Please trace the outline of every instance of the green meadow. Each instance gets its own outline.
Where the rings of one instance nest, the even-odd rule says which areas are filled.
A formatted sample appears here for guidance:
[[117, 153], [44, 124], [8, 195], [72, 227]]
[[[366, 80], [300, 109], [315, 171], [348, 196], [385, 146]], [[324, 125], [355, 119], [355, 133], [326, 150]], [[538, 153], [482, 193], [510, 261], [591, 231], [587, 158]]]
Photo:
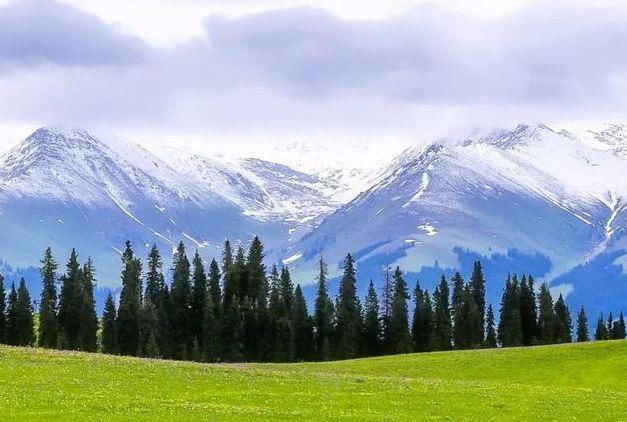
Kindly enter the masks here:
[[521, 348], [413, 354], [324, 363], [280, 364], [229, 364], [215, 365], [139, 359], [95, 354], [49, 351], [38, 349], [0, 347], [0, 419], [6, 420], [336, 420], [627, 420], [627, 341], [604, 342]]

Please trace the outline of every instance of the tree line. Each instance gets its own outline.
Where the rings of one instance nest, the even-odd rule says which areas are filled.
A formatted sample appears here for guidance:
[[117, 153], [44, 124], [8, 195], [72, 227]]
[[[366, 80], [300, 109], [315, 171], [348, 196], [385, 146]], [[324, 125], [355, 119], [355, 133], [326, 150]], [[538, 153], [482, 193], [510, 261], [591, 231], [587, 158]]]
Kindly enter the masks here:
[[[533, 277], [512, 275], [506, 279], [498, 312], [498, 324], [492, 304], [486, 304], [486, 284], [481, 263], [475, 262], [470, 279], [466, 281], [458, 271], [449, 281], [442, 275], [432, 294], [417, 282], [411, 294], [401, 268], [385, 270], [380, 295], [371, 279], [363, 303], [358, 296], [355, 262], [350, 253], [344, 259], [338, 295], [333, 299], [329, 293], [327, 265], [322, 258], [318, 263], [317, 290], [313, 313], [309, 313], [301, 287], [293, 284], [288, 267], [275, 265], [266, 270], [263, 244], [256, 236], [246, 251], [241, 245], [234, 249], [226, 240], [220, 264], [215, 258], [206, 266], [196, 250], [190, 262], [183, 242], [179, 243], [173, 256], [170, 283], [166, 283], [161, 253], [155, 245], [151, 248], [144, 267], [128, 241], [122, 256], [122, 288], [117, 305], [111, 293], [107, 297], [102, 318], [97, 318], [94, 298], [95, 268], [91, 259], [80, 265], [76, 251], [72, 250], [63, 275], [57, 276], [58, 266], [49, 247], [44, 251], [40, 269], [42, 288], [38, 314], [34, 315], [33, 304], [24, 280], [12, 285], [6, 298], [3, 279], [0, 275], [0, 342], [13, 345], [37, 345], [42, 347], [147, 357], [210, 362], [266, 361], [279, 362], [342, 359], [389, 354], [443, 350], [523, 346], [572, 342], [574, 329], [576, 342], [590, 341], [588, 318], [583, 307], [579, 308], [574, 328], [569, 309], [561, 294], [555, 302], [546, 283], [536, 289]], [[626, 338], [623, 312], [616, 318], [599, 316], [594, 340]]]

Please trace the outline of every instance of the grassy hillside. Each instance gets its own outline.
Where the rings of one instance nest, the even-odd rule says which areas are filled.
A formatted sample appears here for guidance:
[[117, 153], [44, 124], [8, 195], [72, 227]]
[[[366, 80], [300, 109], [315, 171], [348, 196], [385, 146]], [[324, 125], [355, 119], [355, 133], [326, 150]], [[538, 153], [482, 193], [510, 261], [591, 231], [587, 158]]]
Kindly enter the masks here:
[[105, 419], [135, 420], [174, 419], [269, 419], [352, 419], [356, 420], [463, 419], [600, 419], [615, 420], [627, 418], [627, 340], [577, 345], [565, 345], [518, 349], [473, 351], [406, 355], [330, 363], [214, 365], [143, 360], [90, 354], [68, 353], [16, 348], [0, 348], [0, 405], [3, 420], [50, 419], [100, 420]]

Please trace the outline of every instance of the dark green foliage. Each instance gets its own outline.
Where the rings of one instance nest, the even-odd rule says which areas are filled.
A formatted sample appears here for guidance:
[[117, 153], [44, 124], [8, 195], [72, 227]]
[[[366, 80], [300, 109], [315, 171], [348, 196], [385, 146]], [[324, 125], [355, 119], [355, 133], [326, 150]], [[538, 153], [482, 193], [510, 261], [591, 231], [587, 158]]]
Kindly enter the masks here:
[[94, 268], [92, 259], [88, 259], [81, 271], [81, 291], [82, 299], [81, 303], [77, 345], [79, 350], [94, 352], [97, 350], [97, 340], [98, 320], [95, 307], [94, 292]]
[[459, 309], [460, 316], [457, 322], [459, 328], [461, 332], [458, 336], [459, 343], [456, 343], [456, 348], [461, 349], [480, 348], [482, 345], [481, 335], [480, 337], [479, 333], [481, 326], [481, 320], [478, 307], [476, 303], [469, 284], [464, 287], [462, 294], [461, 308]]
[[7, 328], [6, 339], [8, 344], [19, 346], [32, 346], [35, 342], [33, 308], [30, 296], [23, 278], [21, 278], [17, 291], [13, 282], [12, 284], [7, 306], [6, 322]]
[[452, 347], [451, 343], [452, 337], [451, 312], [449, 302], [449, 290], [447, 282], [443, 274], [440, 281], [434, 292], [434, 314], [433, 321], [434, 325], [433, 348], [435, 350], [450, 350]]
[[549, 344], [554, 343], [557, 322], [552, 299], [547, 283], [543, 283], [541, 286], [538, 298], [539, 306], [538, 313], [537, 336], [539, 344]]
[[572, 342], [572, 321], [569, 309], [564, 300], [561, 294], [560, 295], [554, 306], [555, 310], [556, 323], [556, 327], [554, 341], [557, 343], [567, 343]]
[[209, 269], [208, 286], [210, 297], [211, 295], [211, 308], [214, 309], [215, 315], [218, 318], [219, 314], [221, 300], [220, 277], [221, 277], [219, 265], [215, 259], [212, 259]]
[[576, 342], [587, 342], [591, 339], [589, 338], [588, 325], [588, 320], [583, 306], [582, 305], [578, 313], [577, 320], [577, 335]]
[[374, 356], [381, 353], [381, 338], [382, 334], [379, 305], [378, 297], [372, 279], [370, 282], [364, 304], [364, 314], [363, 318], [364, 322], [363, 329], [363, 343], [362, 345], [365, 356]]
[[336, 309], [336, 356], [341, 359], [348, 359], [357, 357], [359, 353], [360, 337], [362, 328], [360, 304], [356, 292], [356, 272], [352, 256], [348, 253], [344, 262], [343, 275], [340, 282], [338, 302]]
[[82, 291], [82, 279], [81, 270], [76, 251], [73, 249], [66, 267], [66, 273], [62, 279], [62, 285], [59, 303], [59, 316], [60, 330], [63, 335], [60, 342], [61, 347], [72, 350], [77, 350], [79, 347], [79, 328], [83, 298]]
[[279, 289], [279, 294], [284, 307], [287, 314], [291, 313], [292, 306], [294, 299], [294, 286], [291, 279], [291, 276], [287, 267], [283, 266], [280, 273], [278, 289]]
[[136, 355], [139, 349], [139, 325], [141, 305], [141, 261], [134, 256], [130, 241], [127, 240], [125, 250], [122, 256], [122, 287], [116, 325], [117, 325], [118, 345], [118, 352], [124, 355]]
[[240, 244], [237, 249], [233, 266], [233, 270], [236, 289], [236, 295], [240, 300], [240, 301], [247, 297], [248, 289], [248, 269], [245, 256], [244, 249]]
[[216, 306], [213, 301], [213, 295], [208, 292], [205, 304], [205, 310], [203, 314], [203, 343], [202, 356], [204, 361], [209, 362], [215, 362], [219, 356], [219, 352], [218, 348], [219, 344], [218, 339], [219, 332], [218, 331], [219, 313], [216, 312]]
[[315, 304], [314, 318], [316, 351], [319, 360], [329, 360], [332, 356], [331, 348], [333, 331], [333, 305], [328, 295], [327, 278], [327, 269], [326, 264], [321, 257], [319, 263], [318, 286]]
[[609, 336], [609, 335], [605, 322], [603, 315], [604, 314], [601, 314], [598, 319], [594, 337], [596, 341], [600, 341], [607, 340]]
[[624, 317], [622, 311], [621, 311], [617, 320], [613, 321], [612, 328], [610, 333], [610, 338], [615, 340], [620, 339], [625, 339], [626, 335], [626, 330]]
[[414, 312], [412, 324], [412, 338], [416, 352], [425, 352], [431, 350], [433, 338], [433, 312], [432, 305], [429, 293], [427, 290], [423, 291], [419, 283], [417, 282], [414, 292]]
[[0, 273], [0, 344], [6, 343], [6, 296], [4, 284], [4, 276]]
[[468, 330], [463, 326], [462, 319], [462, 310], [464, 298], [464, 281], [460, 273], [456, 272], [451, 280], [452, 285], [453, 285], [451, 297], [451, 309], [453, 324], [453, 341], [455, 348], [464, 348], [467, 342]]
[[193, 346], [191, 301], [190, 264], [185, 252], [185, 248], [184, 243], [180, 242], [173, 257], [173, 266], [172, 287], [170, 297], [171, 308], [170, 317], [170, 326], [172, 342], [174, 348], [172, 357], [176, 359], [183, 359], [190, 353]]
[[165, 287], [164, 277], [162, 271], [163, 265], [160, 252], [156, 245], [153, 245], [149, 253], [147, 260], [147, 269], [145, 278], [146, 284], [146, 288], [144, 300], [151, 302], [156, 310], [161, 306], [163, 298], [163, 294]]
[[223, 361], [230, 362], [237, 362], [243, 360], [242, 325], [242, 317], [239, 302], [234, 299], [225, 310], [225, 312], [220, 332], [220, 354]]
[[407, 299], [409, 299], [409, 294], [406, 282], [399, 267], [397, 267], [394, 273], [394, 294], [390, 316], [388, 353], [408, 353], [412, 351], [412, 343], [409, 328]]
[[473, 338], [478, 339], [480, 345], [484, 342], [486, 302], [485, 304], [485, 280], [482, 266], [479, 260], [473, 263], [473, 270], [470, 282], [470, 290], [477, 306], [477, 310], [479, 317], [479, 324], [478, 331], [473, 336]]
[[537, 312], [536, 297], [534, 289], [534, 281], [531, 276], [527, 277], [523, 275], [520, 287], [520, 312], [521, 318], [522, 344], [528, 346], [537, 342]]
[[158, 320], [158, 316], [155, 307], [151, 301], [147, 300], [142, 305], [140, 313], [139, 330], [139, 344], [137, 352], [138, 356], [154, 358], [160, 356], [157, 340], [157, 336], [159, 327]]
[[277, 362], [286, 361], [290, 361], [294, 359], [294, 344], [293, 337], [294, 335], [290, 319], [285, 302], [282, 297], [281, 290], [281, 277], [276, 266], [273, 266], [270, 276], [271, 285], [270, 289], [269, 310], [268, 308], [269, 323], [264, 338], [264, 344], [267, 349], [267, 355], [269, 360]]
[[499, 323], [498, 328], [498, 339], [502, 347], [509, 347], [520, 346], [522, 343], [522, 333], [520, 309], [520, 287], [516, 275], [507, 278], [501, 302]]
[[248, 280], [246, 294], [249, 298], [255, 302], [257, 307], [266, 307], [268, 289], [266, 277], [266, 270], [263, 262], [264, 258], [264, 252], [263, 245], [256, 235], [250, 245], [246, 261]]
[[235, 296], [237, 296], [237, 276], [234, 271], [234, 265], [231, 245], [229, 240], [227, 239], [224, 246], [222, 258], [223, 294], [223, 308], [226, 310]]
[[294, 356], [296, 361], [312, 360], [313, 356], [314, 348], [313, 325], [313, 321], [308, 312], [306, 302], [301, 289], [300, 285], [297, 285], [294, 296], [294, 300], [291, 319], [294, 333]]
[[117, 326], [116, 324], [117, 314], [112, 294], [110, 291], [105, 302], [102, 320], [102, 336], [101, 345], [103, 353], [116, 354], [118, 353], [117, 340]]
[[206, 274], [204, 268], [203, 262], [197, 250], [192, 262], [193, 269], [193, 273], [192, 277], [193, 283], [191, 298], [191, 333], [193, 341], [196, 341], [201, 349], [203, 349], [204, 334], [203, 336], [204, 313], [206, 308], [206, 303], [208, 291]]
[[59, 328], [57, 295], [56, 282], [57, 277], [56, 272], [58, 267], [52, 255], [51, 247], [48, 247], [45, 251], [41, 263], [40, 273], [42, 281], [42, 288], [39, 309], [38, 346], [46, 348], [55, 348], [57, 345], [57, 339]]
[[486, 315], [486, 330], [485, 343], [485, 347], [489, 348], [493, 348], [497, 347], [497, 337], [495, 327], [495, 318], [493, 310], [491, 303], [488, 307]]

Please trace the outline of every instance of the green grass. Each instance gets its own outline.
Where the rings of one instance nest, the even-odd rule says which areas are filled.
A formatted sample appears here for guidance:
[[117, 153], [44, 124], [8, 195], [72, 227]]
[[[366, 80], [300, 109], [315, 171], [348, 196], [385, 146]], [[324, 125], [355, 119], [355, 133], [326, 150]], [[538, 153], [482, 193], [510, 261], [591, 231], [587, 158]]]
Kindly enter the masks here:
[[327, 363], [215, 365], [160, 361], [5, 347], [0, 348], [0, 419], [5, 420], [47, 419], [52, 420], [187, 420], [191, 419], [220, 420], [248, 419], [265, 420], [423, 420], [427, 419], [476, 420], [627, 420], [627, 341], [608, 342], [514, 349], [416, 354]]

